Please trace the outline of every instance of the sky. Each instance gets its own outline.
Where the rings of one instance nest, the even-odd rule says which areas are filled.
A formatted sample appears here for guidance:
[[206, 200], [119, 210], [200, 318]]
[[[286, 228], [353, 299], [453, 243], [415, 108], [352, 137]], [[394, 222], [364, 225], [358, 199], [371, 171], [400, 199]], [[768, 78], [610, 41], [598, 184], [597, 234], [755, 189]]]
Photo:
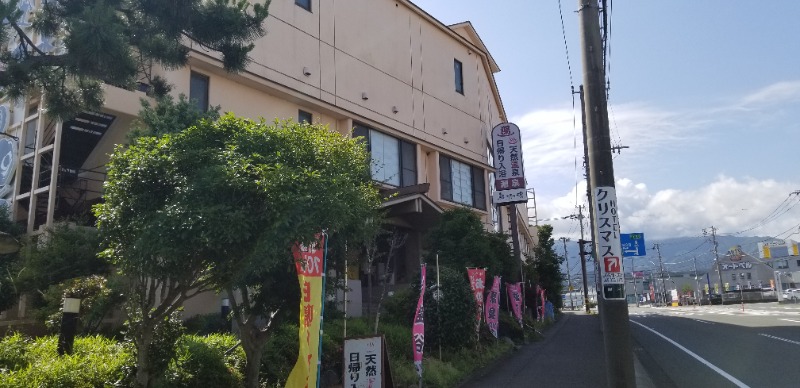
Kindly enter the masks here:
[[[622, 233], [643, 232], [648, 240], [700, 236], [713, 225], [721, 235], [800, 238], [800, 192], [800, 160], [800, 44], [796, 19], [800, 12], [800, 0], [743, 1], [735, 2], [719, 0], [609, 1], [609, 117], [612, 146], [627, 146], [613, 157]], [[470, 20], [502, 71], [495, 75], [507, 117], [522, 128], [527, 183], [536, 192], [536, 217], [554, 228], [554, 237], [579, 238], [578, 221], [557, 219], [577, 213], [576, 205], [587, 205], [583, 179], [580, 101], [570, 92], [583, 82], [577, 11], [578, 1], [532, 0], [411, 0], [446, 25]]]

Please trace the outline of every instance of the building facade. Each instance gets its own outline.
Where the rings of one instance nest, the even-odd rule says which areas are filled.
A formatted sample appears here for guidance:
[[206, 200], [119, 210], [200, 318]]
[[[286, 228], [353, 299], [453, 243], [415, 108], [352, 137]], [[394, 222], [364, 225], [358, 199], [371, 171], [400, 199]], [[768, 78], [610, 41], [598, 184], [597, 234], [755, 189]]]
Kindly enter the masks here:
[[[265, 26], [268, 35], [256, 41], [247, 70], [236, 74], [226, 72], [214, 54], [193, 46], [188, 67], [173, 71], [153, 68], [153, 72], [174, 85], [172, 95], [186, 94], [203, 109], [213, 106], [246, 118], [291, 119], [323, 124], [345, 136], [364, 136], [373, 159], [372, 174], [384, 192], [397, 194], [384, 203], [390, 224], [407, 232], [407, 241], [399, 256], [396, 282], [407, 282], [423, 255], [422, 235], [435, 223], [443, 209], [466, 206], [478, 214], [487, 229], [510, 231], [508, 207], [498, 208], [492, 204], [493, 168], [490, 163], [492, 127], [507, 120], [493, 75], [500, 70], [470, 22], [446, 26], [408, 0], [368, 0], [329, 1], [272, 0]], [[65, 123], [47, 117], [46, 108], [35, 95], [18, 102], [4, 102], [10, 118], [6, 132], [20, 140], [8, 142], [13, 163], [1, 192], [17, 221], [33, 234], [61, 219], [84, 215], [91, 221], [91, 206], [101, 201], [105, 164], [115, 145], [123, 143], [141, 107], [139, 100], [147, 97], [144, 92], [124, 90], [107, 84], [102, 112], [86, 112]], [[529, 252], [536, 243], [534, 230], [528, 226], [526, 205], [510, 207], [518, 214], [521, 251]], [[209, 301], [202, 299], [189, 304], [208, 305]]]

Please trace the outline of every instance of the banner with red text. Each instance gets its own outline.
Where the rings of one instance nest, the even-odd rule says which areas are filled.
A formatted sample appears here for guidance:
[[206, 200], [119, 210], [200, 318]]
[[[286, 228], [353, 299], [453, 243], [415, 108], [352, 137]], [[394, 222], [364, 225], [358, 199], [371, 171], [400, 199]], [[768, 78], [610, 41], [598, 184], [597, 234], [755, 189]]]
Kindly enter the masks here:
[[492, 334], [498, 339], [499, 311], [499, 305], [501, 276], [494, 276], [493, 285], [488, 295], [485, 308], [485, 318], [488, 326]]
[[521, 327], [522, 327], [523, 323], [522, 318], [522, 296], [520, 288], [520, 283], [514, 283], [512, 284], [506, 283], [506, 287], [511, 305], [512, 310], [514, 315]]
[[324, 235], [321, 235], [316, 243], [309, 246], [297, 244], [291, 249], [295, 260], [301, 294], [299, 329], [299, 341], [300, 347], [297, 361], [286, 382], [286, 387], [317, 387], [319, 364], [321, 315], [324, 292], [323, 274], [324, 270], [326, 247]]
[[414, 359], [414, 363], [418, 376], [422, 379], [422, 365], [424, 346], [425, 329], [424, 326], [424, 297], [426, 286], [426, 266], [422, 264], [421, 269], [420, 296], [418, 300], [418, 304], [416, 309], [412, 329]]
[[476, 301], [477, 309], [477, 316], [476, 324], [479, 329], [483, 313], [485, 283], [485, 269], [475, 268], [467, 268], [470, 284]]

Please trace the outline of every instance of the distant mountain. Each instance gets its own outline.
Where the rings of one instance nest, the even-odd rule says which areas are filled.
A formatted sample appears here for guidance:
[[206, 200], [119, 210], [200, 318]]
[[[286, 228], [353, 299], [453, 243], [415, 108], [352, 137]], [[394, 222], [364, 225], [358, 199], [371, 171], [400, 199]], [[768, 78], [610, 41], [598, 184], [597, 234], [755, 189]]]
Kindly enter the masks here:
[[[647, 240], [645, 235], [647, 257], [628, 257], [624, 258], [623, 268], [626, 273], [633, 271], [659, 271], [658, 251], [653, 247], [658, 243], [665, 272], [680, 273], [693, 273], [695, 269], [695, 258], [698, 273], [702, 274], [714, 270], [714, 256], [711, 236], [703, 237], [684, 237], [656, 240]], [[758, 243], [776, 240], [770, 237], [752, 237], [716, 236], [718, 256], [723, 260], [732, 248], [740, 246], [742, 251], [748, 255], [758, 257]], [[590, 282], [594, 282], [595, 267], [593, 262], [589, 262], [587, 266], [587, 272]], [[579, 262], [572, 261], [570, 266], [572, 276], [580, 276]], [[562, 271], [566, 271], [565, 262], [562, 266]]]

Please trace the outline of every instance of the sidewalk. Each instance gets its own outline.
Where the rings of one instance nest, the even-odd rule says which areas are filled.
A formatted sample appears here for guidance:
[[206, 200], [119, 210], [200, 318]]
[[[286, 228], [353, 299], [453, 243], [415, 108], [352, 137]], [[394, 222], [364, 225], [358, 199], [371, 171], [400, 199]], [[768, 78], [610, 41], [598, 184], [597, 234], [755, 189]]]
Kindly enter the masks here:
[[[587, 315], [582, 312], [570, 312], [562, 313], [558, 322], [544, 333], [544, 339], [527, 345], [491, 366], [479, 371], [469, 380], [460, 387], [464, 388], [515, 387], [592, 387], [602, 388], [607, 387], [606, 368], [600, 318], [596, 315]], [[645, 388], [654, 386], [645, 373], [635, 356], [636, 387]]]

